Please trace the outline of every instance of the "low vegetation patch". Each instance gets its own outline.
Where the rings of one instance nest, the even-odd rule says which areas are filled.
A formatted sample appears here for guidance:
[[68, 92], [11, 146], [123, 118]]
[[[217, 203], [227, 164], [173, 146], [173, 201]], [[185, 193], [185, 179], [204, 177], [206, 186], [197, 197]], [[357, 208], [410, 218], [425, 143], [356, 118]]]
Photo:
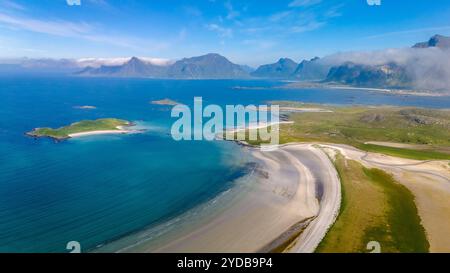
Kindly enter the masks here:
[[56, 139], [64, 139], [69, 138], [70, 134], [95, 131], [112, 130], [118, 130], [117, 126], [129, 126], [131, 123], [127, 121], [118, 119], [110, 118], [105, 119], [86, 120], [74, 123], [70, 125], [55, 129], [49, 128], [37, 128], [27, 134], [34, 137], [50, 137]]
[[[297, 142], [322, 142], [347, 144], [366, 151], [377, 152], [398, 157], [422, 160], [431, 159], [437, 159], [450, 160], [450, 110], [445, 110], [395, 107], [382, 106], [378, 107], [341, 107], [321, 105], [311, 105], [292, 102], [270, 102], [274, 104], [278, 104], [283, 106], [303, 108], [316, 108], [327, 109], [333, 112], [319, 112], [289, 113], [289, 118], [294, 124], [284, 124], [280, 126], [280, 143]], [[420, 145], [425, 148], [416, 149], [389, 147], [364, 143], [373, 141]]]
[[371, 241], [375, 241], [381, 244], [381, 252], [428, 252], [429, 245], [414, 202], [414, 197], [408, 189], [394, 180], [392, 176], [379, 169], [367, 169], [358, 162], [346, 159], [339, 154], [334, 162], [341, 180], [342, 188], [342, 201], [340, 213], [336, 221], [316, 251], [321, 252], [336, 252], [340, 253], [357, 252], [369, 252], [366, 245]]

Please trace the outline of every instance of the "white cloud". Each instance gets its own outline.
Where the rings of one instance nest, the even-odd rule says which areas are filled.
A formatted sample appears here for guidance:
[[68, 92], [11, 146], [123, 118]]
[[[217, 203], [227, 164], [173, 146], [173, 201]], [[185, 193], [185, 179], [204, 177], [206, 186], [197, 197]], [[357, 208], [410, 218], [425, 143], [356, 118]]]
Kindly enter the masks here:
[[[114, 66], [121, 65], [129, 61], [131, 57], [119, 57], [115, 58], [82, 58], [74, 60], [77, 66], [84, 67], [90, 66], [93, 67], [99, 67], [103, 65], [110, 66]], [[172, 64], [173, 62], [172, 60], [160, 58], [142, 57], [140, 55], [139, 59], [143, 61], [154, 65], [165, 66]]]
[[50, 35], [64, 37], [81, 39], [93, 42], [103, 43], [116, 46], [137, 50], [157, 50], [165, 48], [169, 45], [162, 42], [155, 43], [151, 41], [138, 38], [113, 35], [98, 34], [93, 26], [87, 23], [83, 22], [76, 23], [63, 20], [47, 20], [33, 19], [24, 17], [20, 17], [0, 12], [0, 24], [15, 30], [21, 30]]
[[227, 15], [226, 17], [228, 20], [232, 20], [239, 16], [240, 16], [240, 12], [235, 10], [233, 7], [233, 6], [229, 0], [227, 3], [226, 1], [224, 5], [227, 10]]
[[198, 17], [202, 16], [202, 14], [201, 10], [196, 7], [192, 6], [186, 6], [183, 8], [185, 13], [190, 16]]
[[231, 38], [233, 35], [233, 30], [230, 28], [228, 28], [222, 27], [216, 24], [209, 24], [205, 27], [211, 31], [217, 32], [218, 33], [220, 37], [225, 38]]
[[242, 42], [245, 45], [250, 46], [253, 48], [264, 50], [273, 48], [277, 43], [273, 41], [269, 40], [248, 39], [247, 39]]
[[270, 14], [269, 20], [273, 22], [278, 22], [289, 17], [291, 14], [292, 16], [293, 11], [289, 10], [288, 11], [284, 11], [275, 13], [271, 15]]
[[0, 23], [16, 29], [21, 29], [35, 32], [68, 37], [80, 36], [90, 32], [92, 27], [85, 23], [77, 23], [77, 24], [65, 21], [46, 21], [13, 16], [4, 13], [0, 13]]
[[178, 33], [178, 35], [177, 40], [180, 41], [184, 40], [187, 36], [187, 30], [186, 28], [182, 28]]
[[22, 11], [27, 9], [24, 6], [17, 3], [13, 1], [9, 0], [3, 0], [1, 3], [1, 5], [9, 9], [12, 9]]
[[423, 28], [399, 31], [389, 32], [373, 35], [364, 38], [371, 39], [384, 38], [384, 37], [401, 35], [406, 34], [426, 33], [431, 32], [437, 32], [446, 30], [450, 30], [450, 26], [439, 26], [435, 27]]
[[292, 27], [291, 30], [293, 33], [299, 33], [312, 31], [320, 28], [325, 25], [326, 25], [326, 22], [311, 21], [307, 23], [295, 26]]
[[389, 49], [374, 51], [346, 52], [333, 54], [322, 58], [319, 62], [326, 65], [331, 66], [339, 65], [346, 62], [352, 62], [357, 64], [370, 65], [382, 65], [390, 63], [395, 63], [405, 67], [408, 74], [412, 76], [415, 88], [429, 90], [442, 90], [447, 93], [450, 93], [450, 50], [442, 50], [438, 48], [427, 48], [423, 49], [407, 48], [401, 48], [399, 49]]
[[[297, 6], [279, 11], [264, 17], [251, 18], [244, 21], [245, 27], [241, 31], [251, 35], [255, 35], [265, 36], [268, 32], [278, 36], [285, 35], [289, 35], [313, 31], [321, 28], [327, 25], [331, 19], [341, 16], [340, 10], [343, 6], [343, 4], [331, 6], [322, 6], [319, 10], [315, 8], [307, 7], [314, 4], [318, 4], [321, 1], [315, 0], [292, 1], [291, 4]], [[295, 8], [301, 5], [307, 8], [300, 10]]]
[[318, 4], [322, 2], [322, 0], [295, 0], [288, 4], [289, 7], [305, 7], [312, 6]]

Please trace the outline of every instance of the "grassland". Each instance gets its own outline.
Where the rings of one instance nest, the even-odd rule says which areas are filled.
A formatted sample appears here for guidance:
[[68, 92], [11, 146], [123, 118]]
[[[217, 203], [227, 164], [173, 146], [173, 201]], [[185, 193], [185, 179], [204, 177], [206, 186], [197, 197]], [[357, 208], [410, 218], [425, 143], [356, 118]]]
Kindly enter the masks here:
[[[295, 122], [291, 124], [281, 124], [280, 129], [280, 143], [299, 142], [314, 142], [347, 144], [366, 151], [377, 152], [398, 157], [422, 160], [433, 159], [439, 159], [450, 160], [450, 110], [442, 110], [415, 108], [408, 108], [384, 106], [376, 107], [342, 107], [318, 105], [312, 105], [283, 101], [270, 103], [286, 107], [307, 108], [319, 108], [329, 110], [333, 112], [318, 112], [288, 113], [290, 120]], [[365, 143], [370, 141], [389, 142], [420, 145], [424, 148], [418, 149], [389, 147]], [[260, 141], [251, 141], [250, 144], [260, 144]]]
[[378, 169], [365, 169], [361, 164], [338, 155], [335, 164], [342, 183], [342, 200], [340, 213], [336, 221], [316, 251], [321, 252], [336, 252], [340, 253], [357, 252], [369, 252], [366, 248], [368, 242], [375, 241], [380, 243], [382, 252], [428, 252], [429, 246], [424, 229], [421, 224], [414, 201], [414, 197], [407, 188], [398, 183], [388, 174]]
[[107, 119], [86, 120], [74, 123], [70, 125], [55, 129], [49, 128], [37, 128], [32, 131], [27, 133], [27, 135], [35, 137], [48, 137], [60, 140], [69, 138], [70, 133], [71, 134], [89, 132], [95, 131], [118, 130], [118, 126], [129, 126], [130, 122], [123, 120], [111, 118], [105, 118]]
[[[438, 147], [430, 147], [429, 150], [420, 150], [399, 148], [382, 146], [378, 145], [368, 144], [361, 144], [357, 143], [359, 144], [354, 144], [354, 146], [362, 150], [370, 152], [380, 153], [396, 157], [407, 158], [419, 160], [450, 160], [450, 156], [447, 149]], [[445, 152], [439, 152], [443, 150]]]

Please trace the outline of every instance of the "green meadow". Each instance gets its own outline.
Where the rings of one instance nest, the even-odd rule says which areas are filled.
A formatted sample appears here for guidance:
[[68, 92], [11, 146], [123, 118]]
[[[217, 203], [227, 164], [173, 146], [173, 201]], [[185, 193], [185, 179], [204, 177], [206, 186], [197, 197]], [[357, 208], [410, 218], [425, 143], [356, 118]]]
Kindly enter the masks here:
[[[450, 160], [450, 110], [427, 109], [419, 108], [382, 106], [376, 107], [347, 106], [343, 107], [337, 106], [305, 104], [295, 102], [277, 101], [272, 101], [271, 104], [277, 104], [283, 107], [294, 107], [298, 109], [318, 108], [328, 110], [332, 112], [288, 112], [284, 113], [294, 124], [280, 124], [280, 143], [301, 142], [314, 142], [347, 144], [365, 151], [381, 153], [398, 157], [425, 160], [431, 159]], [[370, 144], [366, 142], [389, 142], [410, 145], [414, 148], [404, 147], [392, 147]], [[262, 141], [247, 141], [251, 144], [258, 145]]]
[[367, 169], [358, 162], [346, 159], [338, 154], [335, 165], [340, 177], [342, 188], [342, 197], [340, 213], [337, 219], [317, 249], [316, 252], [347, 253], [354, 253], [369, 252], [366, 245], [372, 241], [378, 242], [383, 253], [418, 253], [428, 252], [429, 244], [416, 207], [412, 193], [405, 187], [394, 180], [392, 176], [379, 169]]

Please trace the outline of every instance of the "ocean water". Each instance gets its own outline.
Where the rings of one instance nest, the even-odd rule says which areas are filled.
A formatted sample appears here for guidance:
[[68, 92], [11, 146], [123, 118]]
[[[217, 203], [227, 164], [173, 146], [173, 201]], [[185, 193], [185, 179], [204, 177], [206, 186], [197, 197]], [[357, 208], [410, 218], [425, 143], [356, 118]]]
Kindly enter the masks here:
[[[0, 77], [0, 252], [68, 252], [65, 245], [70, 241], [80, 241], [83, 251], [93, 250], [98, 246], [138, 231], [166, 222], [222, 193], [233, 186], [234, 181], [244, 175], [251, 160], [242, 148], [232, 143], [220, 141], [174, 141], [169, 134], [174, 119], [170, 118], [170, 107], [150, 105], [148, 101], [169, 98], [192, 106], [194, 96], [202, 96], [205, 104], [259, 104], [269, 100], [294, 100], [307, 102], [341, 104], [400, 105], [446, 108], [450, 105], [450, 97], [424, 97], [389, 95], [371, 92], [352, 90], [280, 90], [275, 88], [281, 82], [271, 81], [184, 81], [168, 80], [38, 77]], [[49, 139], [33, 139], [23, 134], [37, 127], [57, 127], [81, 120], [112, 117], [133, 121], [147, 130], [142, 134], [97, 136], [69, 140], [57, 143]], [[273, 88], [262, 90], [235, 90], [234, 86], [262, 86]], [[93, 110], [75, 109], [81, 105], [92, 105], [98, 108]]]

